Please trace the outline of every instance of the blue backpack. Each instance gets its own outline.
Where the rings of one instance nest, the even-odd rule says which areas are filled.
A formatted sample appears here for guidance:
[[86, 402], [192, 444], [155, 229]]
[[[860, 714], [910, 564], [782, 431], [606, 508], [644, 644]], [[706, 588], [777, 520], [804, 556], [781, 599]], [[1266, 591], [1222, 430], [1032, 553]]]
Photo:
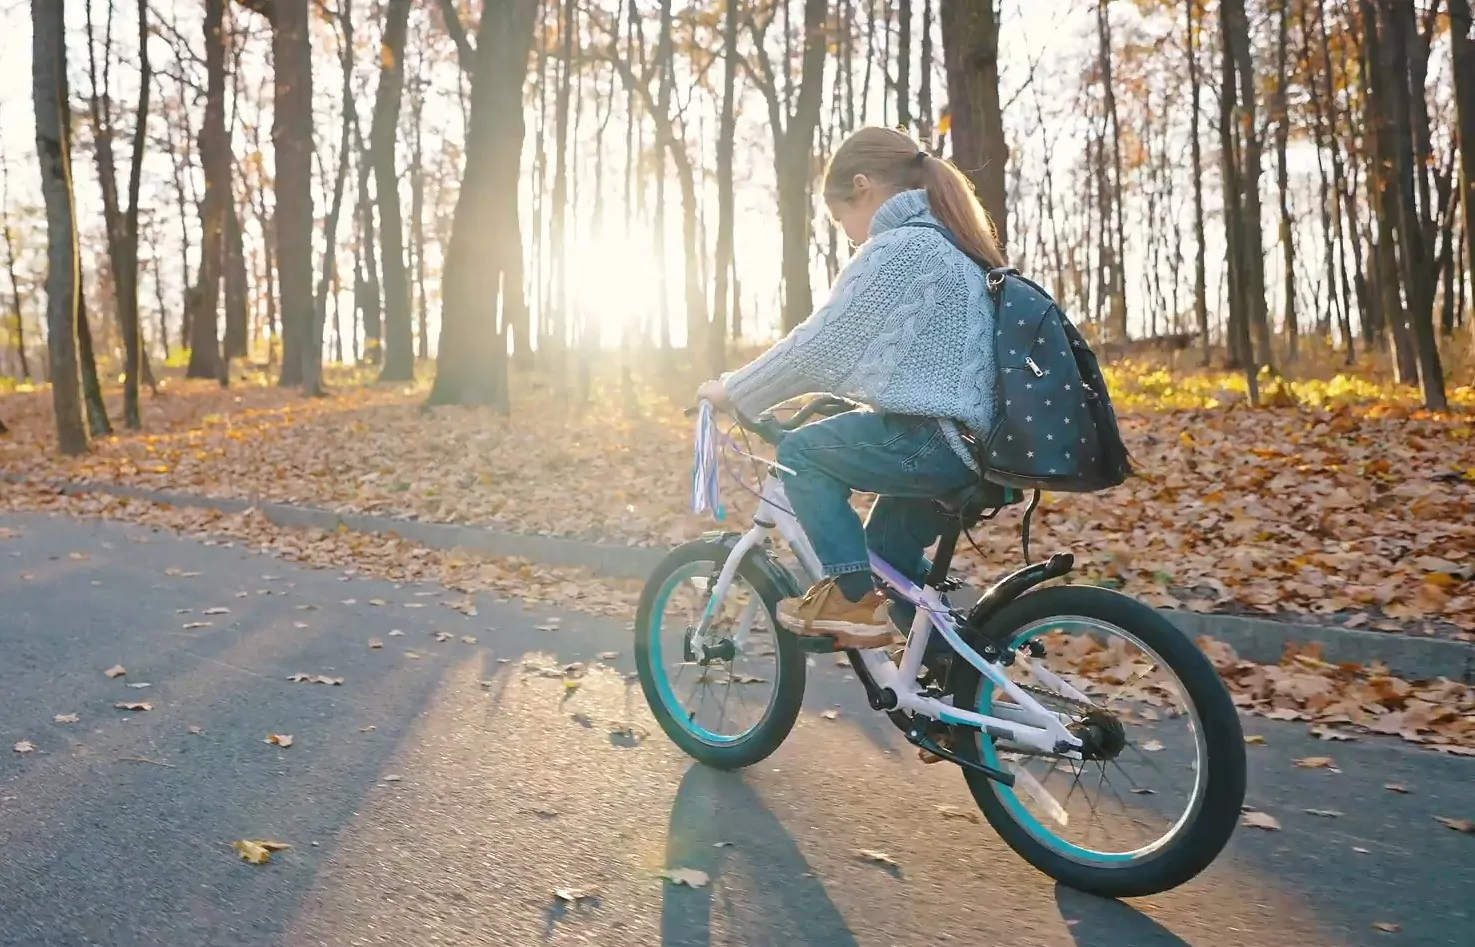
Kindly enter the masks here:
[[[992, 430], [974, 449], [985, 479], [1003, 486], [1025, 490], [1087, 493], [1121, 485], [1134, 472], [1097, 359], [1081, 334], [1046, 291], [1011, 268], [993, 268], [986, 271], [986, 284], [995, 309], [996, 407]], [[938, 231], [968, 256], [947, 228], [919, 221], [910, 225]]]

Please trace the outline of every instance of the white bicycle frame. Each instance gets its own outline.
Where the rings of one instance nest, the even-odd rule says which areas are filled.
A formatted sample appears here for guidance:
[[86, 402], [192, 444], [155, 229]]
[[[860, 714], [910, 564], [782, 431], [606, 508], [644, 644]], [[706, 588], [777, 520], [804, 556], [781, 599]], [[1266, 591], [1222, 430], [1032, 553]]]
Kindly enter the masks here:
[[[1080, 759], [1081, 740], [1066, 729], [1064, 716], [1048, 710], [963, 640], [951, 613], [936, 589], [917, 586], [872, 552], [870, 559], [872, 570], [881, 581], [916, 606], [916, 613], [899, 665], [882, 649], [867, 649], [859, 652], [866, 668], [879, 688], [889, 688], [896, 696], [896, 708], [949, 724], [971, 726], [1023, 751]], [[692, 651], [701, 655], [712, 620], [746, 554], [776, 530], [789, 544], [811, 583], [820, 577], [823, 569], [810, 541], [790, 509], [781, 481], [771, 471], [762, 484], [761, 499], [753, 527], [735, 543], [718, 576], [692, 640]], [[986, 677], [1011, 701], [994, 704], [994, 714], [978, 713], [923, 694], [917, 680], [928, 641], [935, 629], [953, 650]], [[1028, 668], [1041, 683], [1074, 700], [1093, 703], [1087, 696], [1046, 668], [1031, 663], [1022, 652], [1014, 660]], [[735, 641], [740, 646], [754, 618], [758, 602], [753, 598], [740, 620]]]

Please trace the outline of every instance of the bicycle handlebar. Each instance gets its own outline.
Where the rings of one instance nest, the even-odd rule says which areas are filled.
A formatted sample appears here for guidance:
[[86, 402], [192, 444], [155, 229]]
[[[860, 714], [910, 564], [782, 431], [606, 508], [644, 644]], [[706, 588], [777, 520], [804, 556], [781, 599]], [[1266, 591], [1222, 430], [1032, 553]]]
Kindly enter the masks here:
[[[781, 442], [786, 434], [802, 425], [815, 416], [830, 416], [852, 410], [860, 406], [858, 402], [833, 395], [823, 395], [807, 403], [792, 417], [785, 421], [781, 421], [772, 415], [771, 411], [765, 411], [755, 419], [750, 419], [734, 409], [729, 411], [740, 427], [756, 435], [771, 445], [776, 446]], [[685, 409], [683, 413], [687, 416], [693, 416], [699, 408], [693, 406]]]

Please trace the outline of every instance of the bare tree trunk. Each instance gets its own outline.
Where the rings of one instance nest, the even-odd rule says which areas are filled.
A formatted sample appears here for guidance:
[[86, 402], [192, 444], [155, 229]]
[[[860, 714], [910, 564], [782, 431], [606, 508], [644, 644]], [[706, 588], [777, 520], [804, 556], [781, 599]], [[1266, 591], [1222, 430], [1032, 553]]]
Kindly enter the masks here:
[[207, 91], [204, 119], [198, 140], [205, 180], [205, 193], [200, 205], [202, 252], [191, 320], [190, 355], [186, 376], [192, 378], [214, 378], [224, 384], [228, 377], [226, 364], [221, 357], [218, 332], [219, 294], [222, 274], [225, 209], [230, 198], [230, 176], [228, 138], [225, 120], [225, 35], [223, 27], [224, 0], [206, 0], [204, 25], [206, 57]]
[[1252, 309], [1265, 306], [1259, 235], [1258, 196], [1258, 151], [1251, 143], [1258, 133], [1254, 127], [1253, 90], [1242, 87], [1249, 77], [1239, 68], [1241, 47], [1248, 57], [1248, 27], [1242, 0], [1221, 0], [1220, 13], [1222, 57], [1219, 124], [1227, 254], [1230, 351], [1235, 362], [1244, 370], [1250, 404], [1259, 405], [1258, 372], [1250, 332]]
[[[425, 287], [425, 240], [423, 223], [425, 182], [422, 135], [424, 94], [420, 79], [416, 77], [413, 81], [411, 151], [409, 173], [411, 193], [410, 230], [414, 265], [415, 307], [417, 327], [417, 350], [420, 358], [429, 359], [428, 302]], [[525, 335], [521, 345], [526, 346]]]
[[1210, 360], [1210, 342], [1206, 287], [1206, 238], [1202, 180], [1203, 170], [1200, 122], [1201, 81], [1198, 54], [1198, 28], [1195, 23], [1195, 15], [1202, 17], [1199, 0], [1188, 0], [1188, 58], [1191, 94], [1191, 128], [1190, 133], [1191, 175], [1193, 191], [1195, 247], [1194, 303], [1195, 321], [1202, 350], [1201, 365], [1208, 367]]
[[1448, 0], [1449, 17], [1456, 26], [1451, 33], [1460, 164], [1459, 181], [1466, 260], [1475, 268], [1475, 39], [1469, 35], [1469, 25], [1472, 21], [1472, 12], [1468, 0]]
[[90, 3], [85, 16], [88, 49], [89, 107], [94, 143], [94, 154], [103, 198], [104, 218], [117, 314], [124, 344], [124, 425], [135, 430], [141, 426], [138, 398], [143, 355], [139, 320], [137, 246], [138, 197], [144, 144], [146, 140], [148, 98], [151, 81], [151, 66], [148, 56], [147, 2], [139, 0], [138, 11], [140, 82], [128, 190], [128, 209], [120, 208], [115, 169], [110, 73], [112, 53], [112, 8], [110, 4], [103, 48], [104, 65], [102, 83], [99, 87]]
[[737, 50], [740, 0], [726, 0], [724, 27], [724, 63], [723, 94], [717, 150], [718, 228], [716, 243], [714, 314], [708, 340], [709, 373], [715, 378], [725, 370], [730, 281], [734, 252], [734, 191], [733, 168], [734, 158], [736, 77], [738, 56]]
[[[924, 147], [931, 151], [935, 146], [934, 136], [935, 130], [932, 95], [932, 78], [934, 63], [933, 36], [933, 0], [923, 0], [921, 48], [919, 67], [919, 96], [918, 135]], [[850, 69], [848, 56], [844, 68]], [[853, 120], [847, 127], [847, 131], [853, 128]]]
[[80, 265], [78, 271], [78, 301], [76, 313], [76, 328], [81, 365], [81, 373], [83, 397], [89, 431], [92, 437], [102, 437], [113, 433], [106, 411], [97, 370], [85, 296], [81, 289], [83, 283]]
[[[510, 407], [507, 387], [506, 338], [498, 324], [498, 301], [501, 296], [504, 317], [522, 303], [522, 286], [513, 269], [521, 242], [516, 194], [524, 135], [523, 92], [538, 0], [483, 0], [477, 47], [461, 49], [463, 69], [471, 74], [471, 104], [463, 175], [443, 273], [441, 334], [438, 346], [436, 378], [428, 399], [428, 404], [490, 404], [505, 413]], [[453, 5], [441, 3], [448, 21], [455, 15]]]
[[341, 327], [337, 313], [337, 233], [353, 144], [352, 131], [354, 120], [353, 100], [354, 32], [352, 21], [352, 0], [338, 0], [337, 15], [341, 31], [341, 98], [343, 105], [338, 159], [328, 213], [323, 228], [324, 251], [314, 304], [314, 322], [321, 327], [325, 324], [330, 293], [334, 297], [336, 361], [342, 363]]
[[383, 268], [385, 351], [381, 381], [408, 381], [414, 378], [414, 342], [410, 308], [410, 285], [404, 259], [404, 239], [396, 168], [395, 147], [400, 113], [404, 70], [403, 61], [411, 0], [389, 0], [381, 45], [379, 85], [374, 108], [370, 143], [380, 221], [381, 256]]
[[[786, 332], [807, 318], [814, 309], [809, 268], [813, 216], [811, 198], [813, 147], [822, 101], [822, 83], [828, 43], [827, 30], [828, 4], [823, 0], [805, 0], [804, 27], [805, 34], [797, 96], [780, 98], [778, 76], [763, 42], [770, 20], [760, 25], [752, 16], [748, 21], [759, 65], [754, 75], [766, 102], [773, 139], [782, 243], [783, 327]], [[784, 76], [786, 87], [793, 82], [785, 60]]]
[[993, 221], [1001, 247], [1007, 247], [1006, 168], [1009, 152], [1004, 133], [998, 86], [998, 46], [1000, 25], [994, 3], [975, 0], [940, 0], [939, 17], [947, 79], [953, 160], [973, 182], [981, 202]]
[[1426, 173], [1430, 155], [1427, 139], [1428, 118], [1424, 97], [1424, 63], [1410, 61], [1410, 51], [1421, 52], [1413, 8], [1399, 0], [1379, 0], [1379, 21], [1382, 31], [1381, 84], [1386, 96], [1388, 140], [1385, 154], [1391, 153], [1397, 214], [1398, 258], [1407, 306], [1408, 332], [1416, 363], [1417, 377], [1427, 410], [1446, 411], [1448, 404], [1432, 321], [1434, 277], [1432, 258], [1433, 217]]
[[910, 130], [913, 120], [910, 97], [911, 33], [912, 9], [911, 0], [898, 0], [898, 41], [896, 82], [897, 118], [897, 126]]
[[0, 182], [4, 183], [0, 198], [0, 231], [3, 235], [7, 256], [6, 260], [7, 272], [10, 281], [16, 345], [22, 377], [29, 381], [32, 376], [27, 352], [22, 309], [22, 301], [15, 266], [15, 249], [9, 214], [9, 175], [8, 160], [2, 143], [0, 143]]
[[[658, 296], [660, 345], [663, 350], [671, 348], [670, 325], [670, 304], [667, 283], [664, 277], [668, 264], [666, 242], [666, 164], [665, 149], [657, 146], [654, 226], [655, 253], [657, 262], [657, 272], [663, 275], [658, 281]], [[658, 124], [669, 122], [673, 78], [672, 74], [672, 0], [660, 0], [659, 28], [655, 67], [658, 74], [658, 88], [656, 110], [653, 116]]]
[[1112, 175], [1110, 198], [1114, 224], [1112, 255], [1111, 309], [1109, 323], [1117, 340], [1124, 342], [1129, 338], [1127, 319], [1125, 283], [1125, 234], [1123, 220], [1123, 196], [1121, 182], [1121, 137], [1113, 74], [1112, 43], [1107, 2], [1098, 0], [1097, 10], [1099, 55], [1098, 64], [1111, 143]]
[[1293, 362], [1297, 359], [1298, 337], [1295, 287], [1295, 255], [1293, 222], [1289, 201], [1289, 178], [1287, 158], [1287, 148], [1289, 136], [1287, 53], [1288, 42], [1289, 0], [1277, 0], [1276, 86], [1271, 108], [1276, 125], [1275, 140], [1279, 213], [1279, 237], [1283, 258], [1283, 321], [1287, 338], [1287, 359]]

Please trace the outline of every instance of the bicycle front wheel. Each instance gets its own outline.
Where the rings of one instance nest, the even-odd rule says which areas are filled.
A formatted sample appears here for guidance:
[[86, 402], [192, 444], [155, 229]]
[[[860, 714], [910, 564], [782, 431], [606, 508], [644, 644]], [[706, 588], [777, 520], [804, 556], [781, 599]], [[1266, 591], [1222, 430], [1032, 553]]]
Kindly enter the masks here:
[[[784, 594], [752, 558], [741, 563], [721, 602], [710, 603], [712, 588], [731, 550], [726, 544], [696, 540], [674, 549], [655, 569], [642, 592], [635, 625], [635, 655], [642, 688], [654, 717], [669, 737], [689, 755], [708, 766], [733, 770], [761, 761], [777, 749], [790, 732], [800, 712], [805, 685], [805, 659], [794, 637], [777, 624], [775, 609]], [[709, 606], [714, 612], [703, 645], [698, 649], [693, 635]]]
[[[1072, 888], [1107, 897], [1145, 896], [1169, 890], [1195, 877], [1223, 850], [1238, 823], [1247, 780], [1242, 728], [1228, 692], [1208, 658], [1159, 611], [1126, 596], [1091, 586], [1056, 586], [1026, 594], [1001, 610], [989, 623], [1001, 650], [1018, 652], [1018, 661], [1003, 670], [1087, 743], [1083, 761], [1025, 751], [987, 734], [961, 728], [959, 755], [1015, 774], [1013, 788], [968, 770], [964, 772], [974, 800], [1001, 838], [1034, 867]], [[993, 682], [959, 659], [949, 679], [955, 705], [1006, 717], [1013, 702]]]

